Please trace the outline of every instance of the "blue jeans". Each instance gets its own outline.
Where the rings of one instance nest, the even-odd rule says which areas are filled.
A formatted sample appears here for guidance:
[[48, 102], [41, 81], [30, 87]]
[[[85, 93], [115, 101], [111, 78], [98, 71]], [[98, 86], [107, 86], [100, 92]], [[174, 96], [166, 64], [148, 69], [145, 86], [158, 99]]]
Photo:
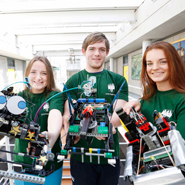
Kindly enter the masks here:
[[[45, 176], [45, 181], [44, 185], [53, 185], [51, 184], [56, 185], [61, 185], [62, 177], [63, 167], [61, 167], [61, 168], [57, 170], [51, 174], [46, 177]], [[14, 179], [15, 185], [37, 185], [39, 184], [27, 182], [23, 181], [15, 180]]]

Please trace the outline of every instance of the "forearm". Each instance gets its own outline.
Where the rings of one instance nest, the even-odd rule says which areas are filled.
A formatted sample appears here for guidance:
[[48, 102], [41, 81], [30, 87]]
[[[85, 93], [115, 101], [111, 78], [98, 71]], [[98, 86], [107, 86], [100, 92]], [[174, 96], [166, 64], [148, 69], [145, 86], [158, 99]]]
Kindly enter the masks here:
[[60, 111], [56, 109], [52, 109], [49, 113], [48, 120], [48, 134], [49, 142], [51, 146], [51, 148], [53, 147], [56, 141], [59, 136], [60, 133], [62, 129], [62, 115]]
[[[68, 100], [66, 100], [64, 106], [63, 122], [63, 126], [66, 133], [68, 132], [69, 126], [69, 122], [68, 121], [70, 117], [70, 113]], [[71, 106], [71, 112], [73, 115], [74, 111], [74, 110]], [[73, 103], [76, 103], [76, 100], [73, 100]]]
[[114, 112], [111, 119], [111, 122], [115, 129], [116, 128], [118, 127], [122, 124], [121, 123], [119, 116]]
[[64, 109], [63, 120], [63, 127], [66, 127], [68, 125], [68, 121], [70, 116], [69, 105], [68, 106], [68, 101], [67, 99], [64, 105]]
[[126, 102], [125, 100], [118, 99], [116, 105], [117, 106], [113, 105], [115, 106], [113, 114], [111, 120], [111, 122], [115, 128], [119, 127], [121, 124], [120, 118], [119, 117], [116, 113], [115, 111], [119, 108], [122, 107], [123, 108]]

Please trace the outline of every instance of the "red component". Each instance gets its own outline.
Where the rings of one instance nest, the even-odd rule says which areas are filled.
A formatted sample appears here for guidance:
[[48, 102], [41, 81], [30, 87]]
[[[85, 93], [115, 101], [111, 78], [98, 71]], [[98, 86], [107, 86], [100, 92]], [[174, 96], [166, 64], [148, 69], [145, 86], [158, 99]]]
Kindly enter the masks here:
[[140, 139], [135, 139], [137, 140], [129, 141], [130, 144], [139, 143], [140, 143], [139, 140]]
[[165, 130], [170, 130], [169, 124], [167, 122], [164, 118], [165, 117], [162, 117], [164, 124], [165, 122], [166, 128], [163, 129], [158, 131], [159, 133], [162, 132], [167, 131]]
[[140, 130], [147, 131], [151, 128], [149, 128], [150, 126], [150, 124], [148, 122], [139, 127]]
[[166, 145], [170, 144], [170, 141], [168, 140], [163, 142], [165, 146]]
[[145, 116], [143, 114], [139, 114], [141, 118], [142, 119], [140, 119], [137, 121], [136, 122], [137, 125], [141, 125], [145, 124], [146, 120], [147, 120]]
[[126, 135], [126, 134], [125, 132], [125, 136], [129, 142], [129, 144], [138, 143], [140, 143], [139, 139], [136, 139], [132, 141], [130, 141]]
[[168, 129], [169, 129], [169, 125], [165, 119], [164, 118], [163, 116], [162, 118]]
[[139, 114], [141, 117], [142, 118], [137, 121], [136, 122], [137, 125], [142, 125], [142, 123], [146, 121], [146, 119], [143, 114]]
[[82, 114], [86, 114], [84, 113], [89, 112], [92, 117], [93, 113], [93, 110], [90, 105], [88, 106], [84, 109], [84, 110]]
[[[129, 142], [129, 144], [134, 145], [134, 144], [138, 145], [140, 142], [140, 140], [138, 139], [132, 140], [134, 141], [129, 141], [129, 140], [126, 136], [126, 133], [125, 136], [127, 139]], [[143, 145], [141, 145], [141, 153], [143, 153]], [[140, 153], [136, 153], [136, 155], [138, 154]]]
[[171, 130], [168, 128], [167, 128], [157, 131], [160, 132], [158, 133], [163, 132], [167, 130]]
[[136, 123], [140, 130], [144, 130], [142, 131], [145, 132], [149, 130], [150, 130], [151, 127], [150, 126], [149, 121], [148, 123], [146, 117], [142, 114], [140, 114], [141, 118], [140, 120], [136, 121]]

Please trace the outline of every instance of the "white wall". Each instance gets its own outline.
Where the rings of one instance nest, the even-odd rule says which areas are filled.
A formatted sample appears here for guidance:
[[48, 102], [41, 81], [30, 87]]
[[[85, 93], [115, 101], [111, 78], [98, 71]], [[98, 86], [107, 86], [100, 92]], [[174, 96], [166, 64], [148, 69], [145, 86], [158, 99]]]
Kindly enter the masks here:
[[65, 59], [66, 59], [65, 57], [57, 56], [51, 56], [47, 57], [53, 67], [56, 67], [60, 69], [55, 71], [56, 74], [54, 74], [55, 78], [55, 82], [58, 89], [59, 88], [61, 91], [63, 88], [63, 83], [65, 83], [67, 79], [66, 68], [66, 64]]
[[[16, 82], [23, 81], [24, 81], [24, 63], [26, 62], [23, 61], [15, 60], [15, 71], [16, 77], [15, 75]], [[15, 85], [16, 91], [18, 92], [24, 89], [24, 84], [22, 83], [17, 83], [19, 84]]]
[[[136, 24], [132, 23], [134, 27], [130, 28], [126, 23], [124, 31], [118, 30], [116, 34], [116, 40], [113, 44], [110, 50], [109, 57], [112, 57], [113, 54], [123, 49], [124, 47], [127, 48], [128, 52], [132, 50], [136, 50], [136, 41], [139, 43], [143, 41], [138, 39], [144, 37], [148, 32], [149, 34], [152, 30], [156, 30], [159, 29], [161, 25], [172, 19], [177, 16], [185, 10], [185, 1], [183, 0], [158, 0], [154, 1], [150, 0], [145, 0], [141, 6], [137, 9], [135, 13], [137, 21]], [[166, 35], [166, 33], [173, 27], [167, 27], [167, 25], [165, 25], [165, 29], [160, 29], [160, 34], [154, 34], [154, 31], [150, 36], [150, 38], [143, 38], [146, 39], [161, 39], [162, 35]], [[124, 54], [122, 55], [126, 54], [128, 53], [122, 53]]]
[[123, 57], [119, 57], [118, 59], [117, 57], [117, 70], [115, 71], [113, 71], [123, 76]]
[[169, 42], [169, 43], [174, 42], [181, 39], [185, 38], [185, 32], [180, 33], [178, 34], [165, 39], [164, 41]]
[[5, 57], [0, 56], [0, 67], [1, 65], [0, 70], [0, 91], [6, 87], [7, 85], [8, 87], [8, 69], [7, 58]]

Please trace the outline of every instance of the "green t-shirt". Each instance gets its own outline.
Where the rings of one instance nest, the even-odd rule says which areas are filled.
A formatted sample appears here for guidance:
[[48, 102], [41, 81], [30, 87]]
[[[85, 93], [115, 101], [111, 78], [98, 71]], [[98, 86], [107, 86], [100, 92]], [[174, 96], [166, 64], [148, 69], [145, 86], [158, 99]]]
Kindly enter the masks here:
[[153, 113], [155, 109], [156, 110], [162, 113], [163, 116], [168, 116], [171, 122], [172, 121], [173, 121], [177, 123], [177, 130], [179, 130], [183, 138], [185, 139], [185, 122], [184, 124], [185, 118], [185, 95], [181, 93], [174, 90], [171, 90], [167, 91], [157, 91], [155, 95], [154, 95], [149, 99], [152, 101], [146, 101], [141, 100], [141, 113], [146, 117], [149, 122], [154, 123]]
[[[37, 111], [42, 104], [48, 99], [54, 95], [58, 93], [59, 92], [53, 91], [46, 96], [46, 93], [44, 92], [40, 94], [33, 94], [29, 92], [31, 91], [23, 91], [18, 94], [21, 96], [26, 100], [27, 107], [27, 111], [26, 122], [28, 125], [32, 120], [33, 122]], [[52, 99], [43, 107], [39, 113], [37, 120], [37, 122], [40, 126], [40, 132], [45, 131], [47, 131], [47, 123], [49, 112], [49, 111], [53, 109], [58, 109], [62, 114], [63, 112], [63, 100], [61, 95], [58, 95]], [[27, 153], [26, 149], [28, 146], [29, 141], [24, 140], [20, 139], [15, 139], [15, 143], [14, 152], [20, 152]], [[16, 155], [14, 155], [14, 161], [17, 162], [23, 163], [32, 164], [32, 159], [28, 157], [23, 157]], [[55, 157], [54, 162], [51, 162], [49, 161], [46, 166], [46, 170], [50, 169], [50, 164], [54, 163], [55, 165], [55, 170], [60, 169], [58, 168], [62, 167], [63, 162], [57, 163], [57, 158], [55, 154]], [[60, 153], [61, 148], [60, 147], [60, 137], [59, 137], [56, 142], [52, 149], [52, 153], [57, 154], [55, 153]]]
[[[70, 89], [82, 84], [82, 82], [86, 81], [90, 81], [95, 85], [92, 87], [97, 89], [96, 98], [104, 98], [108, 101], [107, 102], [111, 104], [114, 98], [114, 97], [124, 81], [125, 81], [125, 83], [120, 93], [119, 98], [128, 101], [128, 86], [126, 81], [124, 77], [120, 75], [107, 70], [103, 70], [102, 72], [96, 73], [89, 73], [85, 70], [83, 70], [74, 75], [67, 81], [66, 85], [68, 89]], [[105, 148], [105, 144], [104, 141], [101, 141], [95, 138], [94, 139], [92, 145], [88, 145], [86, 140], [85, 139], [81, 139], [78, 143], [74, 145], [75, 147], [94, 148]], [[85, 96], [82, 89], [75, 89], [77, 90], [69, 91], [69, 92], [72, 98], [72, 99], [76, 100], [80, 98], [80, 97], [85, 98]], [[119, 140], [118, 129], [115, 135], [114, 133], [114, 147], [115, 153], [114, 151], [113, 155], [118, 157], [119, 155]], [[78, 154], [74, 155], [70, 156], [78, 161], [81, 161], [82, 156]], [[97, 164], [98, 164], [98, 157], [96, 156], [92, 156], [92, 163]], [[100, 157], [100, 163], [103, 164], [107, 164], [107, 160], [103, 157]], [[90, 157], [85, 155], [84, 156], [84, 162], [89, 163], [90, 163]]]

